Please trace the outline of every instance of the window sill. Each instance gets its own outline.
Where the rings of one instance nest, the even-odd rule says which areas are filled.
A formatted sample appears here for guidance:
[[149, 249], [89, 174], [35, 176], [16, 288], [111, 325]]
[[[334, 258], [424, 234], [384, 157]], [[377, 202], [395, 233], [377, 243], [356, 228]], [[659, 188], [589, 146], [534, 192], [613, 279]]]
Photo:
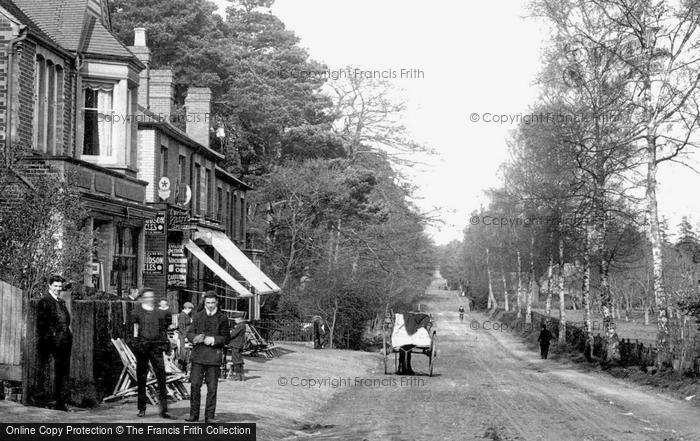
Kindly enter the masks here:
[[137, 169], [136, 169], [129, 165], [122, 163], [117, 162], [114, 157], [110, 156], [84, 155], [80, 155], [80, 160], [103, 167], [118, 171], [133, 173], [137, 173]]

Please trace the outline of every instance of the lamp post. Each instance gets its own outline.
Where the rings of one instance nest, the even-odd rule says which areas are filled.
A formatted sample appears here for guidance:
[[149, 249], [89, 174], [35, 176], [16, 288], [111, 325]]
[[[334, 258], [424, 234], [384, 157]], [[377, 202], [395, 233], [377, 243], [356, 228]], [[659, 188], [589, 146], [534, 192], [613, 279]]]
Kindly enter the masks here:
[[224, 140], [226, 136], [225, 130], [223, 125], [219, 125], [217, 129], [216, 130], [216, 136], [220, 141], [221, 148], [221, 152], [224, 153]]

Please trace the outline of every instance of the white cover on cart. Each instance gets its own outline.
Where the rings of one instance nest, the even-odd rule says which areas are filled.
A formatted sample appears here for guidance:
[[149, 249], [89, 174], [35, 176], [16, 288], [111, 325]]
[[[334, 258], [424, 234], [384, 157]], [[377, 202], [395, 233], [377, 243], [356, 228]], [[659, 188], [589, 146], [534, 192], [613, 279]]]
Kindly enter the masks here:
[[429, 347], [431, 346], [431, 339], [426, 328], [421, 327], [412, 335], [408, 335], [404, 322], [403, 314], [396, 313], [391, 339], [392, 348], [397, 349], [402, 346], [407, 345], [411, 345]]

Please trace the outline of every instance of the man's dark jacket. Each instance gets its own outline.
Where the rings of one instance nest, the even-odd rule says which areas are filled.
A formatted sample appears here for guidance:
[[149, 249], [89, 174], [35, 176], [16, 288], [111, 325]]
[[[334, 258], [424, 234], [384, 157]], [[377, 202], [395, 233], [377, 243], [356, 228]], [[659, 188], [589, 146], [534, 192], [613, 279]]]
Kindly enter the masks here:
[[234, 349], [241, 349], [245, 346], [246, 338], [246, 334], [247, 326], [243, 323], [238, 323], [235, 327], [231, 332], [231, 339], [229, 343], [229, 346]]
[[39, 347], [43, 350], [48, 350], [55, 349], [60, 346], [69, 345], [72, 341], [72, 335], [69, 328], [70, 322], [70, 314], [65, 303], [62, 299], [57, 300], [47, 293], [39, 300], [37, 307], [37, 324], [39, 336]]
[[221, 365], [223, 354], [223, 348], [230, 340], [230, 331], [229, 322], [227, 317], [219, 308], [213, 316], [208, 316], [205, 308], [204, 310], [194, 313], [187, 333], [187, 337], [190, 342], [194, 342], [196, 336], [201, 334], [207, 337], [214, 337], [214, 346], [208, 346], [203, 343], [193, 344], [193, 347], [190, 358], [190, 362], [206, 365]]
[[541, 347], [542, 346], [548, 346], [550, 345], [550, 341], [553, 337], [552, 333], [549, 330], [545, 329], [540, 332], [537, 342], [538, 341]]

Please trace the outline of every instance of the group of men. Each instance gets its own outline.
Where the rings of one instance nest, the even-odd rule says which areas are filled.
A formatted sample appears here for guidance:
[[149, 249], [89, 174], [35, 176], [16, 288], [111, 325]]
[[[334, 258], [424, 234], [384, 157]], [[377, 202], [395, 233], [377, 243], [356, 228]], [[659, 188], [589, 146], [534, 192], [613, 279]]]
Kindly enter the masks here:
[[[200, 419], [201, 386], [206, 378], [207, 390], [204, 420], [208, 423], [218, 423], [215, 417], [218, 382], [226, 349], [231, 348], [232, 370], [238, 380], [243, 380], [243, 359], [241, 355], [245, 342], [246, 325], [242, 319], [236, 319], [236, 326], [231, 330], [227, 315], [219, 309], [217, 296], [214, 291], [207, 291], [198, 310], [193, 313], [194, 305], [188, 302], [184, 304], [183, 311], [178, 317], [178, 328], [180, 336], [180, 349], [179, 359], [189, 371], [190, 387], [190, 410], [186, 422], [196, 422]], [[150, 362], [155, 374], [160, 408], [159, 415], [166, 419], [175, 419], [168, 412], [164, 354], [171, 351], [167, 333], [172, 321], [167, 305], [156, 307], [155, 291], [144, 287], [132, 312], [133, 330], [131, 345], [136, 359], [137, 377], [137, 398], [138, 417], [145, 417], [147, 403], [146, 386]], [[67, 411], [68, 383], [72, 345], [72, 334], [70, 328], [70, 314], [65, 302], [60, 296], [64, 280], [59, 276], [51, 276], [48, 281], [48, 291], [39, 301], [37, 307], [39, 371], [40, 383], [46, 388], [49, 361], [54, 360], [54, 381], [53, 389], [54, 409]], [[191, 351], [187, 346], [191, 343]]]

